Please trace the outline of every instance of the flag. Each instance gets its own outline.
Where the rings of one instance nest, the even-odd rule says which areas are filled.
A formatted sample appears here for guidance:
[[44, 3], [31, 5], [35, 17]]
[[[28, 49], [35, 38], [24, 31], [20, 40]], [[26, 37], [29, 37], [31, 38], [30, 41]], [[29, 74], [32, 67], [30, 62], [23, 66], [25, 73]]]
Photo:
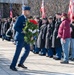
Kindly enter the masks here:
[[69, 6], [68, 15], [71, 21], [72, 21], [72, 19], [74, 16], [74, 0], [70, 0]]
[[13, 16], [12, 9], [12, 4], [10, 4], [10, 18], [14, 17]]
[[45, 10], [44, 4], [44, 0], [42, 0], [41, 10], [40, 8], [40, 10], [42, 14], [42, 18], [45, 18], [46, 17]]

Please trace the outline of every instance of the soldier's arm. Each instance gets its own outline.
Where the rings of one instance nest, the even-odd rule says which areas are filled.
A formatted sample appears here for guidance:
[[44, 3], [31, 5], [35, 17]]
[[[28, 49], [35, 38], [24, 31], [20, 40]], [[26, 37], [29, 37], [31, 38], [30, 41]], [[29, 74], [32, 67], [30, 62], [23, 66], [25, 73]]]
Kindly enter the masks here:
[[14, 27], [15, 31], [19, 32], [20, 34], [22, 31], [22, 29], [20, 29], [21, 21], [21, 17], [18, 17], [17, 21], [16, 22]]

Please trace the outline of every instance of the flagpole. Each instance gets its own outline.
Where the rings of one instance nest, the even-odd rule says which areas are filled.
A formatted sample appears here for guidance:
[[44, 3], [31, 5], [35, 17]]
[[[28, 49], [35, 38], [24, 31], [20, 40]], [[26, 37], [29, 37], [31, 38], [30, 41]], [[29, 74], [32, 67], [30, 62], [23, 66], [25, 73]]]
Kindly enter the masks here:
[[45, 18], [46, 16], [45, 10], [45, 6], [43, 5], [45, 5], [44, 0], [42, 0], [42, 4], [41, 9], [42, 18]]
[[13, 16], [12, 11], [12, 1], [10, 0], [10, 18], [14, 17]]
[[72, 19], [74, 16], [74, 0], [70, 0], [69, 3], [70, 1], [69, 5], [68, 14], [69, 18], [71, 21], [72, 23]]

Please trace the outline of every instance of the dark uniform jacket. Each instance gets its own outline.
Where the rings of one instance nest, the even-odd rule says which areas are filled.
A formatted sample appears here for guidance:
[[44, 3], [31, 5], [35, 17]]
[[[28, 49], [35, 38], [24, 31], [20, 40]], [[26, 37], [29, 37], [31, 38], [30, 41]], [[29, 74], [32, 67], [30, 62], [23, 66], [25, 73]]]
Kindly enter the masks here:
[[25, 34], [21, 32], [23, 32], [23, 29], [26, 24], [26, 20], [27, 20], [25, 16], [24, 15], [20, 15], [22, 16], [19, 16], [15, 25], [14, 28], [16, 32], [15, 37], [14, 36], [15, 41], [24, 41], [24, 38]]
[[38, 36], [37, 43], [37, 47], [40, 48], [44, 48], [45, 46], [45, 40], [47, 28], [47, 26], [48, 25], [44, 24], [40, 27], [40, 32]]
[[[74, 38], [74, 23], [73, 23], [69, 26], [72, 28], [71, 37], [73, 40]], [[73, 24], [73, 25], [72, 26], [72, 24]]]
[[60, 18], [59, 20], [56, 20], [55, 25], [54, 32], [53, 30], [52, 42], [52, 46], [53, 48], [60, 47], [61, 47], [60, 37], [59, 39], [58, 36], [58, 30], [61, 23], [61, 22]]
[[51, 48], [52, 44], [52, 40], [53, 28], [53, 23], [47, 25], [47, 30], [45, 43], [45, 48], [47, 49]]

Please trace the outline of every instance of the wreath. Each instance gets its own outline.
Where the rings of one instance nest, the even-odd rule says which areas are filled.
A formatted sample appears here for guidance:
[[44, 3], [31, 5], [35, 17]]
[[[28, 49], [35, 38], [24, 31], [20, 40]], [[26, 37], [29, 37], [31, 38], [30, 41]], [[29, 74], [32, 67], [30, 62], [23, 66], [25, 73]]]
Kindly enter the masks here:
[[30, 43], [33, 44], [35, 42], [34, 37], [37, 37], [38, 33], [38, 24], [35, 20], [31, 19], [32, 20], [28, 20], [26, 23], [26, 25], [23, 29], [24, 33], [25, 31], [24, 41], [30, 44]]

